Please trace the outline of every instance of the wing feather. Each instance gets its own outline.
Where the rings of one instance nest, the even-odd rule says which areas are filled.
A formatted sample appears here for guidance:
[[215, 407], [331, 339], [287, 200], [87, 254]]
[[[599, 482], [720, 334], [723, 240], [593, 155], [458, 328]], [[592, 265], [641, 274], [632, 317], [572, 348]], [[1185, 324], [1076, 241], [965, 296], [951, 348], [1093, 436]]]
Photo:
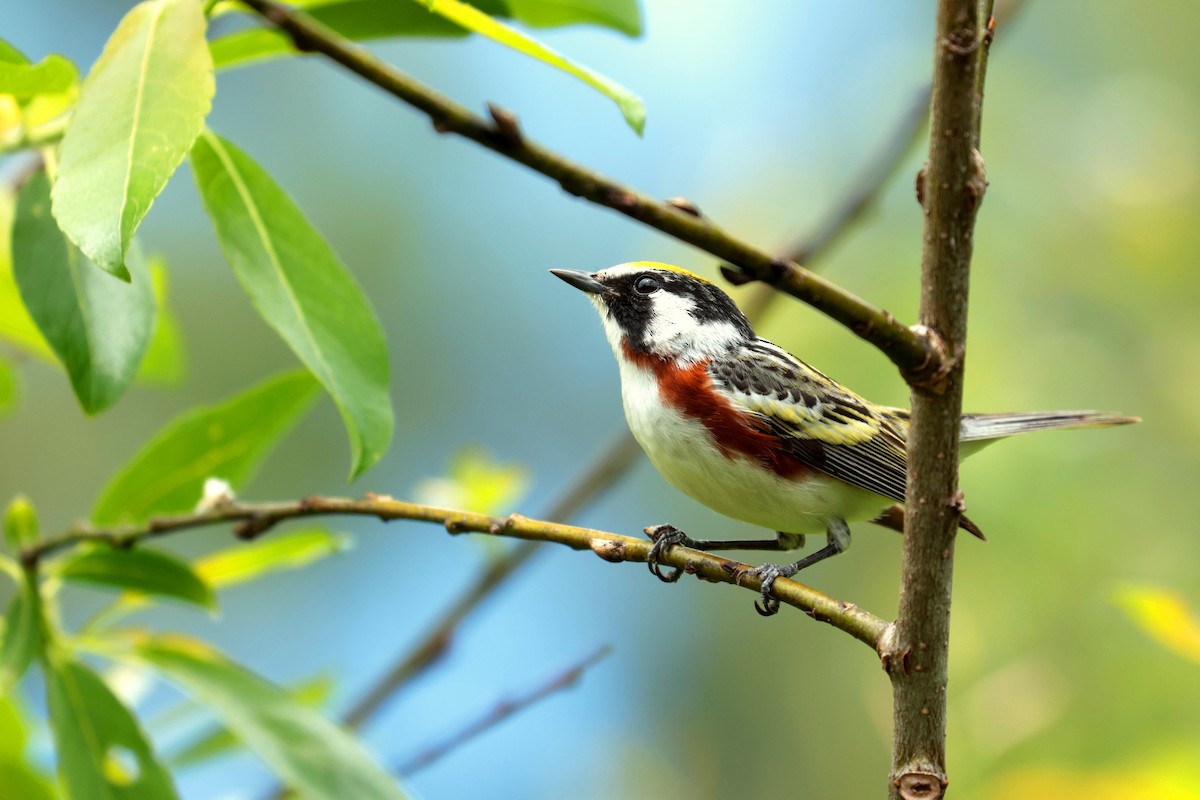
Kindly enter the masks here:
[[708, 367], [714, 386], [720, 387], [738, 409], [752, 413], [779, 438], [781, 447], [808, 466], [850, 484], [897, 501], [904, 500], [906, 473], [905, 439], [907, 428], [905, 416], [888, 414], [775, 345], [761, 339], [748, 344], [730, 358], [711, 361]]

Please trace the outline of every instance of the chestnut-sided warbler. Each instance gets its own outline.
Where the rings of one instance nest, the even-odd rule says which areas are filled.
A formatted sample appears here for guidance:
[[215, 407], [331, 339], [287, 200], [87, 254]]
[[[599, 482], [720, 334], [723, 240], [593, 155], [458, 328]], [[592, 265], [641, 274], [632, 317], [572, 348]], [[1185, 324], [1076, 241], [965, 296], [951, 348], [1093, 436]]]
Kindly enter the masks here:
[[[792, 550], [803, 546], [805, 534], [826, 532], [825, 547], [789, 565], [764, 564], [755, 570], [762, 583], [762, 613], [774, 613], [779, 603], [771, 595], [772, 582], [845, 550], [850, 542], [849, 522], [872, 519], [905, 496], [908, 410], [872, 404], [754, 332], [748, 320], [726, 294], [710, 282], [679, 267], [653, 262], [632, 262], [592, 273], [558, 268], [551, 273], [586, 293], [598, 312], [619, 365], [624, 411], [632, 433], [662, 476], [681, 491], [726, 516], [777, 531], [777, 538], [764, 541], [695, 541], [668, 525], [649, 530], [655, 539], [648, 562], [653, 573], [669, 582], [681, 573], [663, 573], [657, 561], [666, 549], [677, 544], [700, 549]], [[965, 456], [998, 439], [1026, 431], [1125, 424], [1137, 419], [1090, 411], [963, 415], [960, 455]], [[959, 526], [982, 538], [980, 530], [964, 516]]]

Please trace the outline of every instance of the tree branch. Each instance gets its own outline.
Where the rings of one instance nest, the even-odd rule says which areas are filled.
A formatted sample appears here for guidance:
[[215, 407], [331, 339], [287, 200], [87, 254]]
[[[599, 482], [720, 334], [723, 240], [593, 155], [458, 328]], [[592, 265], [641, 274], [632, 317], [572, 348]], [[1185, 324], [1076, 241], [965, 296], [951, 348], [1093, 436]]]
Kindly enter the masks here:
[[894, 362], [910, 383], [921, 384], [942, 375], [941, 355], [920, 331], [904, 326], [887, 313], [790, 260], [777, 257], [738, 238], [698, 214], [688, 205], [660, 201], [574, 162], [523, 135], [513, 114], [491, 106], [492, 122], [482, 118], [349, 41], [302, 13], [270, 0], [243, 0], [244, 4], [284, 32], [300, 52], [319, 52], [430, 117], [437, 132], [458, 134], [557, 181], [569, 193], [610, 208], [721, 258], [740, 269], [749, 279], [763, 281], [825, 313], [877, 347]]
[[[343, 724], [352, 729], [358, 729], [371, 718], [396, 694], [413, 680], [437, 663], [450, 647], [457, 631], [467, 616], [489, 597], [528, 561], [541, 547], [540, 542], [526, 541], [491, 561], [480, 575], [417, 643], [407, 651], [378, 679], [368, 689], [343, 717]], [[546, 511], [545, 518], [557, 522], [566, 522], [625, 473], [641, 451], [631, 435], [623, 430], [596, 461], [571, 485], [563, 496]]]
[[906, 800], [936, 800], [944, 795], [947, 783], [945, 737], [949, 633], [954, 540], [964, 504], [957, 487], [958, 454], [967, 318], [969, 277], [975, 216], [987, 184], [978, 150], [983, 81], [992, 32], [990, 0], [938, 0], [929, 159], [917, 182], [925, 216], [922, 262], [920, 319], [944, 353], [938, 392], [913, 385], [908, 451], [909, 469], [898, 617], [882, 656], [893, 685], [893, 753], [891, 797]]
[[402, 763], [396, 770], [400, 775], [409, 776], [431, 765], [455, 749], [502, 723], [512, 716], [525, 710], [545, 699], [576, 684], [588, 670], [609, 655], [611, 647], [604, 646], [577, 664], [557, 674], [534, 689], [518, 697], [500, 702], [484, 715], [443, 740], [433, 745]]
[[[318, 516], [343, 515], [371, 516], [383, 521], [403, 519], [440, 524], [453, 534], [472, 532], [536, 542], [551, 542], [579, 550], [589, 550], [608, 562], [645, 562], [651, 548], [650, 540], [525, 517], [518, 514], [504, 517], [434, 507], [370, 494], [361, 499], [325, 497], [312, 497], [290, 502], [245, 503], [231, 500], [207, 511], [152, 519], [143, 525], [91, 530], [80, 528], [44, 540], [22, 552], [22, 563], [31, 566], [53, 553], [83, 542], [99, 542], [120, 548], [132, 547], [150, 539], [195, 528], [229, 522], [235, 523], [234, 532], [239, 538], [252, 539], [289, 520]], [[780, 601], [797, 608], [817, 620], [826, 622], [875, 648], [888, 625], [885, 621], [849, 603], [842, 602], [792, 580], [778, 579], [773, 592]], [[758, 593], [762, 582], [750, 573], [751, 566], [705, 552], [674, 546], [661, 561], [710, 582], [736, 585]]]

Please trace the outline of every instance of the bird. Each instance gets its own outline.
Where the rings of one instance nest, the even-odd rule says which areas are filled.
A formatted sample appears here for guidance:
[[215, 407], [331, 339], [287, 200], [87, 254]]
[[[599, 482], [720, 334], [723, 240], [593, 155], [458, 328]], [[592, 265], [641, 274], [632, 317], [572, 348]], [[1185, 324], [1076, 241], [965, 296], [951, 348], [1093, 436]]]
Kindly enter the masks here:
[[[669, 524], [646, 528], [654, 541], [647, 560], [652, 573], [668, 583], [677, 580], [682, 570], [663, 571], [659, 562], [668, 549], [677, 545], [704, 550], [794, 550], [804, 546], [806, 535], [825, 533], [826, 546], [790, 564], [767, 563], [748, 571], [761, 580], [760, 614], [771, 615], [780, 607], [772, 592], [774, 582], [848, 549], [851, 522], [872, 520], [906, 497], [908, 410], [873, 404], [767, 339], [760, 338], [732, 299], [712, 282], [679, 266], [638, 260], [596, 271], [553, 269], [549, 272], [585, 294], [597, 310], [619, 367], [623, 407], [630, 431], [659, 473], [674, 487], [724, 516], [777, 532], [768, 540], [694, 540]], [[1088, 410], [962, 415], [960, 458], [1002, 438], [1031, 431], [1115, 426], [1135, 422], [1139, 419]], [[963, 515], [959, 526], [982, 539], [982, 530]]]

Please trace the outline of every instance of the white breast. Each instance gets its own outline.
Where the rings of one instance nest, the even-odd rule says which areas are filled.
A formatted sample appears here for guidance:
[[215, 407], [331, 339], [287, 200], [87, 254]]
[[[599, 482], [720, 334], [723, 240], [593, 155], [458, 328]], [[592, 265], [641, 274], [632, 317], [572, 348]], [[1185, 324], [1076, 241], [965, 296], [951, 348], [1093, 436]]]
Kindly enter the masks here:
[[704, 423], [686, 416], [661, 400], [653, 374], [619, 357], [624, 407], [630, 430], [660, 473], [675, 487], [721, 514], [773, 530], [803, 534], [825, 532], [828, 519], [835, 516], [851, 521], [869, 519], [877, 515], [891, 501], [832, 478], [817, 474], [798, 479], [785, 479], [743, 456], [725, 457], [715, 445]]

